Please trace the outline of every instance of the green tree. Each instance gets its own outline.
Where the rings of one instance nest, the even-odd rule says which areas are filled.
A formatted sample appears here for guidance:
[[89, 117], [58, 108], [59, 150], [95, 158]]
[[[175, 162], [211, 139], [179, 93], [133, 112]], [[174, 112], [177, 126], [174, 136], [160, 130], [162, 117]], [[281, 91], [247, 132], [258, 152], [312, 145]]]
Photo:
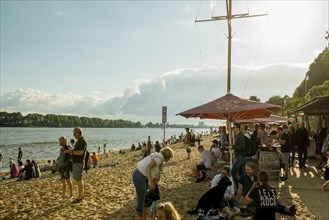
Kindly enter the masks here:
[[260, 101], [260, 100], [257, 96], [251, 95], [253, 96], [250, 96], [249, 100], [256, 101]]
[[321, 85], [312, 87], [309, 91], [306, 96], [306, 101], [309, 101], [317, 97], [318, 96], [320, 96], [329, 95], [329, 80], [327, 80]]

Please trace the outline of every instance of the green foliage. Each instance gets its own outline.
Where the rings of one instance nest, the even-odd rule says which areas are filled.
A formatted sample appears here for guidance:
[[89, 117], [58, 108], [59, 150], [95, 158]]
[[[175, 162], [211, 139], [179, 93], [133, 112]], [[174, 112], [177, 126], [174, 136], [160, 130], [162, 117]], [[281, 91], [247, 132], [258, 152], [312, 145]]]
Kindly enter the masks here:
[[329, 95], [329, 80], [327, 80], [321, 85], [312, 87], [307, 94], [305, 98], [306, 98], [306, 101], [309, 101], [319, 96]]
[[276, 105], [283, 106], [284, 102], [284, 98], [278, 95], [270, 97], [268, 101], [265, 102], [268, 103]]
[[257, 96], [251, 95], [253, 96], [250, 96], [249, 100], [256, 101], [260, 101], [260, 100]]
[[293, 98], [297, 98], [304, 97], [313, 86], [317, 86], [322, 84], [327, 80], [329, 80], [329, 51], [328, 47], [322, 51], [314, 61], [310, 64], [309, 69], [306, 74], [306, 77], [296, 89], [293, 95]]
[[265, 102], [267, 103], [277, 105], [282, 107], [280, 111], [276, 113], [282, 115], [286, 115], [286, 112], [288, 108], [286, 107], [288, 107], [288, 103], [290, 99], [288, 95], [286, 95], [283, 97], [282, 97], [278, 95], [270, 97], [268, 101]]
[[[324, 95], [328, 95], [328, 89], [327, 82], [329, 79], [329, 50], [327, 46], [310, 65], [308, 70], [305, 76], [305, 78], [295, 90], [292, 98], [288, 100], [287, 104], [287, 108], [290, 109], [299, 106], [312, 99], [318, 96]], [[329, 40], [329, 32], [327, 31], [326, 39]]]
[[96, 118], [80, 117], [76, 116], [58, 115], [50, 114], [44, 115], [33, 113], [35, 114], [29, 114], [24, 117], [21, 113], [14, 113], [0, 112], [0, 127], [75, 127], [79, 126], [83, 127], [112, 128], [138, 128], [143, 127], [140, 122], [133, 122], [121, 119], [117, 120], [112, 120]]

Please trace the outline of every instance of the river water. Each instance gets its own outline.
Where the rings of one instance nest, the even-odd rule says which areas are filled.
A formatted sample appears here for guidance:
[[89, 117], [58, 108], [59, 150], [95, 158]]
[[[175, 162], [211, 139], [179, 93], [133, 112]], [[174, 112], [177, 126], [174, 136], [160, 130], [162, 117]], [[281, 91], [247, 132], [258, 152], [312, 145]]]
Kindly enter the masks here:
[[[27, 159], [41, 160], [56, 159], [59, 153], [59, 149], [58, 138], [61, 136], [66, 136], [69, 140], [73, 138], [72, 128], [8, 128], [0, 127], [0, 150], [4, 156], [3, 163], [3, 167], [6, 167], [6, 163], [9, 161], [9, 157], [13, 157], [14, 161], [17, 161], [18, 148], [22, 146], [23, 156], [23, 162]], [[88, 152], [96, 151], [97, 153], [98, 146], [103, 146], [103, 144], [107, 144], [107, 150], [112, 149], [129, 149], [133, 142], [136, 146], [140, 142], [147, 141], [149, 136], [152, 142], [158, 141], [161, 142], [164, 136], [164, 132], [163, 129], [157, 128], [83, 128], [84, 136], [88, 143]], [[167, 128], [165, 131], [165, 137], [167, 139], [174, 135], [178, 138], [182, 133], [185, 134], [185, 129], [181, 128]], [[194, 133], [208, 132], [210, 129], [193, 129]]]

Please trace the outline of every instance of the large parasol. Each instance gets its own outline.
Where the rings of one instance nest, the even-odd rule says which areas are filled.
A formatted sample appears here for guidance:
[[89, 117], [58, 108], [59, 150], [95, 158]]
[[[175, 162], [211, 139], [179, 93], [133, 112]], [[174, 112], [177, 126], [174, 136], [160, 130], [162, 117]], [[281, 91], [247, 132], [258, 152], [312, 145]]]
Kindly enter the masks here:
[[237, 121], [237, 122], [242, 124], [253, 123], [269, 123], [273, 122], [271, 123], [280, 122], [286, 122], [290, 120], [290, 118], [286, 117], [279, 116], [275, 115], [270, 115], [270, 116], [266, 118], [262, 118], [246, 119], [242, 119]]
[[264, 118], [269, 117], [273, 113], [277, 112], [281, 107], [276, 105], [254, 101], [249, 100], [240, 98], [232, 94], [229, 93], [217, 99], [207, 103], [191, 109], [187, 110], [177, 114], [187, 118], [215, 119], [220, 119], [234, 121], [245, 119]]
[[[281, 107], [276, 105], [254, 101], [249, 100], [240, 98], [229, 93], [224, 96], [212, 101], [194, 108], [187, 110], [177, 114], [187, 118], [213, 119], [219, 119], [226, 120], [229, 124], [228, 128], [229, 136], [229, 145], [232, 146], [232, 141], [231, 122], [246, 119], [264, 118], [268, 117], [273, 113], [277, 112]], [[230, 149], [230, 164], [232, 168], [232, 152]]]

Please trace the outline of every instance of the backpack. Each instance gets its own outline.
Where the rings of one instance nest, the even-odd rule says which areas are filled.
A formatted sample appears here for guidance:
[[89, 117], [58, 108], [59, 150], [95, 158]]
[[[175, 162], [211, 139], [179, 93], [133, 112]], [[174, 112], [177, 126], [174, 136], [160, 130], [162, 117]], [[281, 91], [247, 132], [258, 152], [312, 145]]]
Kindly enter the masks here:
[[254, 145], [252, 142], [251, 138], [248, 138], [248, 137], [244, 135], [245, 147], [245, 152], [247, 157], [249, 157], [253, 156], [255, 152]]
[[84, 169], [87, 174], [87, 171], [90, 167], [89, 161], [90, 155], [89, 151], [86, 150], [84, 158]]

